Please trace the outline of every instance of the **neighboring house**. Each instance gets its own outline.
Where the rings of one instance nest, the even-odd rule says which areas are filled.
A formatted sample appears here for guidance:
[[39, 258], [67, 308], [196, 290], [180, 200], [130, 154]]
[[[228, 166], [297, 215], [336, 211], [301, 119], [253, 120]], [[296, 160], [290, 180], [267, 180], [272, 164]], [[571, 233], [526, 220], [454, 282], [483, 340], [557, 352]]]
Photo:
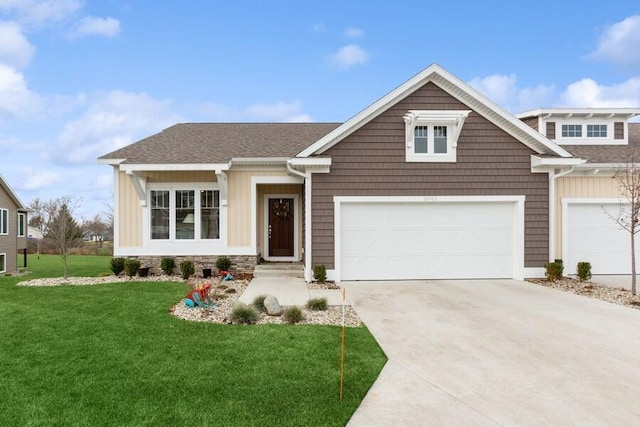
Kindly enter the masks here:
[[27, 209], [22, 203], [3, 177], [0, 174], [0, 274], [10, 273], [18, 271], [19, 267], [27, 267]]
[[613, 178], [615, 170], [626, 167], [632, 161], [640, 164], [640, 123], [628, 123], [629, 119], [640, 114], [640, 108], [592, 108], [586, 109], [572, 108], [568, 109], [539, 109], [516, 115], [521, 119], [576, 156], [585, 159], [584, 163], [561, 169], [550, 175], [550, 186], [553, 202], [551, 216], [551, 233], [554, 243], [554, 257], [563, 259], [569, 275], [575, 273], [577, 262], [586, 261], [592, 263], [592, 274], [631, 274], [630, 235], [613, 220], [620, 212], [621, 207], [628, 207], [628, 200], [620, 191], [619, 182]]
[[[586, 163], [587, 155], [575, 153], [548, 134], [538, 133], [553, 116], [543, 109], [519, 119], [437, 65], [432, 65], [342, 124], [334, 123], [224, 123], [180, 124], [99, 158], [100, 163], [114, 166], [115, 194], [114, 255], [140, 258], [144, 264], [157, 269], [163, 256], [193, 259], [199, 267], [210, 268], [218, 255], [230, 256], [240, 270], [251, 270], [257, 261], [303, 261], [306, 279], [311, 281], [313, 265], [325, 264], [330, 280], [354, 280], [543, 277], [545, 264], [563, 251], [556, 212], [565, 195], [560, 187]], [[617, 112], [606, 121], [610, 134], [628, 141], [629, 127]]]

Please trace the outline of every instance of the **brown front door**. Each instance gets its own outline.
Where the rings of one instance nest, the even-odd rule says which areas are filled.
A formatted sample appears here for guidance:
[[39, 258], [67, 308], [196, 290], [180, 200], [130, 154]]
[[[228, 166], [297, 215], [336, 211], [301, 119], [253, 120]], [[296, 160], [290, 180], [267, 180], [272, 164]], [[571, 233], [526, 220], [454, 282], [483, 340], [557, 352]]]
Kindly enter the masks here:
[[269, 257], [290, 257], [294, 256], [294, 198], [270, 198], [268, 202], [269, 212], [268, 237], [269, 241]]

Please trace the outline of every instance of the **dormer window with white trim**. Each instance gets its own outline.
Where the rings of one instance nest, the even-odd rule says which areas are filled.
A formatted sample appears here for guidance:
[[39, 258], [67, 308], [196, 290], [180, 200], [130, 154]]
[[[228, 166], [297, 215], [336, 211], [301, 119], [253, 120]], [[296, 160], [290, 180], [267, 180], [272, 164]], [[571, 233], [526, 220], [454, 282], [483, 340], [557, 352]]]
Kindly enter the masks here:
[[464, 122], [471, 110], [410, 110], [403, 117], [405, 122], [406, 162], [455, 162], [458, 137]]

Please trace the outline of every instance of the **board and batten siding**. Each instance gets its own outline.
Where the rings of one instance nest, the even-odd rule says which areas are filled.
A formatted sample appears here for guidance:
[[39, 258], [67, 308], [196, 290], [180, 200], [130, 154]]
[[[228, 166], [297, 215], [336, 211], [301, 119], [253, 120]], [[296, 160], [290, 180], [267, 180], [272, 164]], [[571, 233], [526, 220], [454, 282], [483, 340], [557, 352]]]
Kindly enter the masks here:
[[562, 253], [562, 224], [563, 215], [562, 198], [619, 198], [623, 197], [619, 189], [618, 182], [611, 176], [568, 176], [556, 179], [556, 193], [555, 236], [555, 248], [556, 258], [560, 258]]
[[329, 269], [334, 268], [334, 196], [402, 196], [525, 195], [525, 267], [541, 267], [549, 260], [548, 174], [534, 174], [530, 172], [532, 150], [475, 112], [471, 113], [465, 122], [458, 141], [457, 163], [406, 163], [405, 158], [405, 124], [402, 117], [408, 110], [462, 110], [471, 109], [432, 83], [428, 83], [369, 122], [324, 153], [332, 159], [331, 171], [327, 174], [315, 174], [313, 178], [312, 223], [312, 264], [323, 264]]
[[142, 246], [142, 214], [143, 210], [139, 199], [135, 189], [129, 177], [123, 172], [118, 172], [118, 188], [117, 192], [118, 196], [118, 211], [117, 218], [119, 219], [118, 226], [119, 247], [138, 247]]

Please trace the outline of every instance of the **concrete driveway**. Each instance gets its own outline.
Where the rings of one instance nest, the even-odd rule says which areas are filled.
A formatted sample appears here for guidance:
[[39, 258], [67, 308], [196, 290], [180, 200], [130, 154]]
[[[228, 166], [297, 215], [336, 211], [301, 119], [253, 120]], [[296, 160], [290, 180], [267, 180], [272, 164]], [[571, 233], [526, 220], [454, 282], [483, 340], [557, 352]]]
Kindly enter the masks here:
[[431, 425], [436, 426], [542, 426], [640, 425], [640, 311], [515, 280], [476, 281], [344, 282], [347, 297], [390, 359], [381, 374], [350, 421], [349, 426]]

